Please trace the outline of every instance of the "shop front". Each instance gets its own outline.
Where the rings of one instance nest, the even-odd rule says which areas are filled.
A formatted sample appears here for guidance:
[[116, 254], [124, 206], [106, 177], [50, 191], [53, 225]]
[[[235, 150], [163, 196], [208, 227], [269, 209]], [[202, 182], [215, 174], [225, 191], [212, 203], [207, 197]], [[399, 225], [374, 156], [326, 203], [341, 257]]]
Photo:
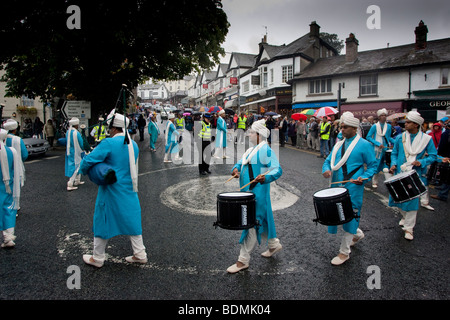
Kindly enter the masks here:
[[415, 110], [420, 113], [425, 120], [425, 122], [433, 122], [433, 123], [437, 121], [445, 116], [447, 112], [447, 108], [450, 108], [450, 99], [418, 99], [416, 100], [410, 100], [406, 101], [406, 105], [407, 111]]
[[396, 113], [401, 113], [406, 111], [406, 105], [405, 101], [391, 101], [387, 102], [377, 102], [365, 103], [349, 104], [342, 104], [340, 107], [340, 115], [347, 111], [349, 111], [353, 113], [355, 117], [360, 118], [358, 119], [366, 118], [366, 120], [369, 116], [373, 116], [377, 120], [377, 111], [384, 108], [388, 111], [388, 115]]
[[251, 112], [259, 114], [262, 114], [269, 111], [278, 113], [283, 114], [287, 113], [291, 110], [292, 102], [292, 91], [290, 87], [288, 88], [278, 88], [266, 90], [262, 91], [255, 95], [249, 96], [246, 99], [245, 103], [240, 106], [244, 107], [246, 112]]

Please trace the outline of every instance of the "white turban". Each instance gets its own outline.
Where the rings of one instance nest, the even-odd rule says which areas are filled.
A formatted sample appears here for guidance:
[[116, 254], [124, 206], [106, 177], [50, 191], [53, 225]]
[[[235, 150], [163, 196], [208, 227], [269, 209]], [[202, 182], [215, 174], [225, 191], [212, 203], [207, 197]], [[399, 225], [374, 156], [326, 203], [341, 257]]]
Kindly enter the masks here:
[[219, 111], [218, 114], [221, 115], [225, 113], [225, 109], [224, 111], [223, 109]]
[[78, 125], [79, 123], [79, 119], [75, 117], [73, 118], [69, 121], [69, 125], [71, 126]]
[[424, 121], [424, 120], [421, 116], [417, 111], [411, 111], [407, 114], [406, 118], [411, 121], [420, 125], [422, 125]]
[[264, 137], [265, 138], [269, 137], [270, 133], [270, 130], [266, 127], [264, 118], [260, 120], [256, 121], [252, 124], [251, 129], [258, 133], [259, 135]]
[[169, 113], [168, 118], [169, 119], [174, 119], [175, 117], [176, 116], [172, 113]]
[[0, 129], [0, 141], [5, 141], [7, 137], [8, 132], [6, 130], [2, 129]]
[[[113, 127], [127, 128], [130, 120], [123, 115], [118, 113], [113, 112], [112, 111], [108, 117], [108, 121], [107, 122], [109, 126], [111, 124]], [[112, 124], [111, 123], [112, 119], [113, 115], [114, 116], [114, 120]]]
[[378, 117], [384, 114], [385, 115], [387, 116], [388, 114], [388, 110], [387, 112], [386, 108], [382, 108], [384, 109], [381, 109], [377, 111], [377, 115]]
[[341, 125], [347, 125], [349, 126], [358, 128], [360, 123], [359, 119], [355, 117], [354, 117], [353, 113], [347, 111], [343, 113], [340, 119], [341, 121]]
[[12, 119], [8, 119], [4, 124], [3, 126], [5, 130], [10, 131], [17, 129], [18, 125], [18, 123], [17, 121]]

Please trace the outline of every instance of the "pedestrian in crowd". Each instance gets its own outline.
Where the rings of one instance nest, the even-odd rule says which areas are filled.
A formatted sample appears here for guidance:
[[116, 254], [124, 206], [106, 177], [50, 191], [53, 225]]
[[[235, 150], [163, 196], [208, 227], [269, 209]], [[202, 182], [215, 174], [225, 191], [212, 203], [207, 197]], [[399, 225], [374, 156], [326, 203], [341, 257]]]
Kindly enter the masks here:
[[237, 262], [227, 269], [227, 273], [236, 273], [249, 267], [250, 255], [257, 243], [261, 244], [262, 239], [268, 243], [268, 249], [262, 253], [263, 257], [269, 258], [282, 249], [282, 245], [277, 237], [270, 196], [270, 183], [278, 179], [282, 174], [282, 170], [275, 153], [268, 145], [266, 140], [270, 134], [264, 120], [259, 120], [254, 122], [249, 132], [249, 136], [250, 142], [253, 146], [246, 151], [243, 156], [232, 169], [232, 174], [235, 178], [239, 178], [240, 186], [242, 187], [254, 180], [254, 182], [241, 190], [254, 193], [256, 202], [256, 218], [259, 222], [261, 226], [248, 229], [243, 231], [239, 241], [240, 245], [240, 253]]
[[224, 159], [229, 158], [226, 156], [227, 138], [227, 127], [224, 119], [225, 117], [225, 112], [223, 109], [218, 112], [217, 124], [216, 127], [215, 148], [215, 157], [218, 158], [222, 157]]
[[106, 138], [107, 134], [107, 126], [103, 124], [104, 118], [100, 116], [99, 119], [99, 123], [95, 125], [92, 129], [90, 133], [90, 135], [94, 140], [96, 145], [100, 143], [102, 140]]
[[392, 129], [391, 125], [386, 122], [388, 111], [384, 108], [377, 111], [378, 122], [371, 127], [365, 139], [371, 143], [372, 143], [374, 150], [375, 156], [377, 160], [378, 164], [377, 173], [373, 176], [372, 181], [372, 187], [377, 189], [378, 179], [378, 173], [382, 172], [384, 168], [388, 168], [385, 161], [385, 157], [386, 151], [390, 145], [394, 144], [394, 140], [392, 137]]
[[296, 124], [296, 136], [297, 134], [296, 141], [296, 147], [299, 149], [305, 149], [306, 143], [306, 124], [304, 120], [302, 119], [300, 119]]
[[[445, 128], [446, 130], [442, 133], [437, 152], [438, 152], [438, 161], [450, 163], [450, 120], [445, 121]], [[447, 179], [447, 182], [444, 182], [440, 187], [434, 188], [436, 189], [440, 188], [438, 195], [430, 195], [430, 197], [434, 199], [443, 201], [447, 201], [450, 189], [450, 184]]]
[[110, 120], [110, 138], [106, 139], [84, 158], [80, 166], [80, 172], [86, 174], [96, 165], [102, 163], [110, 167], [115, 171], [117, 182], [99, 186], [95, 207], [93, 222], [94, 246], [92, 255], [83, 255], [83, 261], [98, 268], [102, 267], [106, 258], [105, 253], [109, 239], [121, 235], [129, 236], [134, 254], [125, 258], [128, 263], [147, 263], [147, 256], [142, 236], [141, 213], [141, 208], [138, 196], [138, 178], [137, 165], [139, 149], [126, 131], [128, 119], [124, 115], [115, 114]]
[[[409, 111], [406, 117], [405, 126], [406, 131], [400, 137], [395, 140], [394, 146], [391, 157], [391, 163], [390, 174], [398, 174], [402, 172], [407, 172], [414, 169], [420, 178], [426, 174], [427, 166], [436, 161], [437, 152], [432, 141], [430, 136], [425, 134], [420, 130], [420, 126], [424, 123], [424, 120], [418, 112], [414, 111]], [[392, 196], [389, 196], [389, 206], [399, 208], [403, 217], [399, 223], [405, 232], [404, 238], [408, 240], [413, 240], [413, 229], [416, 223], [417, 211], [419, 207], [419, 198], [415, 198], [411, 200], [399, 203], [394, 202]]]
[[52, 147], [54, 146], [55, 128], [51, 119], [48, 119], [46, 124], [44, 126], [44, 133], [51, 148]]
[[31, 138], [33, 135], [33, 127], [32, 122], [30, 118], [26, 118], [25, 121], [23, 130], [24, 136], [24, 138]]
[[139, 132], [140, 140], [138, 141], [144, 141], [144, 131], [147, 124], [143, 114], [140, 114], [138, 119], [137, 121], [137, 125]]
[[431, 131], [429, 134], [432, 138], [434, 144], [437, 150], [440, 141], [442, 134], [442, 127], [441, 123], [437, 122], [433, 124]]
[[21, 160], [23, 169], [24, 171], [23, 163], [28, 157], [29, 154], [24, 142], [23, 141], [17, 134], [19, 133], [17, 132], [18, 126], [18, 122], [13, 119], [9, 119], [3, 124], [3, 128], [8, 132], [7, 137], [5, 142], [6, 146], [10, 147], [15, 149], [18, 155]]
[[1, 245], [2, 248], [10, 248], [15, 246], [15, 231], [17, 211], [20, 205], [20, 190], [23, 173], [19, 164], [20, 159], [15, 149], [5, 146], [4, 142], [5, 142], [7, 135], [7, 131], [3, 129], [0, 129], [0, 162], [1, 166], [0, 175], [1, 179], [0, 186], [0, 230], [3, 238]]
[[313, 117], [311, 120], [310, 133], [310, 137], [312, 148], [312, 149], [316, 151], [320, 151], [320, 147], [319, 130], [318, 119]]
[[179, 141], [178, 141], [181, 146], [183, 138], [183, 134], [186, 125], [185, 120], [181, 112], [178, 112], [175, 119], [174, 124], [176, 129], [179, 133]]
[[210, 122], [211, 116], [209, 113], [205, 113], [201, 122], [200, 121], [201, 126], [201, 130], [199, 132], [198, 137], [198, 141], [197, 145], [199, 153], [199, 161], [198, 168], [201, 175], [211, 174], [211, 171], [209, 170], [211, 155], [210, 142], [211, 144], [211, 124]]
[[394, 138], [398, 135], [402, 133], [402, 128], [398, 125], [398, 121], [394, 119], [394, 120], [391, 121], [392, 133], [392, 138]]
[[70, 191], [78, 189], [77, 185], [81, 185], [86, 182], [81, 181], [81, 174], [78, 172], [82, 157], [83, 150], [83, 140], [81, 135], [78, 130], [79, 122], [79, 118], [73, 117], [69, 122], [69, 127], [66, 133], [66, 137], [67, 141], [66, 143], [65, 166], [65, 176], [70, 178], [67, 184], [67, 190]]
[[[331, 186], [336, 187], [344, 186], [349, 192], [353, 210], [357, 212], [357, 216], [361, 217], [361, 209], [362, 207], [365, 179], [369, 179], [376, 173], [377, 163], [374, 154], [372, 145], [366, 140], [361, 138], [357, 133], [359, 126], [359, 120], [350, 112], [345, 112], [341, 117], [341, 125], [343, 140], [337, 142], [332, 151], [323, 164], [322, 171], [324, 178], [331, 178], [332, 182], [349, 181], [340, 184], [336, 183]], [[351, 246], [363, 238], [364, 234], [359, 227], [360, 218], [355, 218], [348, 222], [342, 225], [344, 232], [341, 242], [339, 254], [330, 261], [334, 265], [339, 265], [348, 260], [351, 252]], [[338, 226], [328, 226], [328, 232], [333, 234], [337, 233]]]
[[337, 139], [337, 138], [340, 132], [339, 120], [334, 120], [332, 123], [330, 130], [329, 151], [330, 149], [331, 151], [336, 143]]
[[328, 156], [329, 152], [329, 139], [330, 135], [331, 125], [327, 116], [324, 116], [323, 119], [322, 124], [321, 122], [319, 131], [320, 145], [320, 156], [317, 157], [321, 158], [321, 157], [325, 158]]
[[149, 137], [150, 143], [150, 150], [154, 152], [156, 152], [155, 144], [160, 133], [159, 127], [158, 126], [156, 122], [156, 117], [151, 114], [150, 115], [148, 126], [148, 131], [150, 138]]
[[273, 129], [274, 131], [275, 126], [275, 122], [272, 116], [268, 116], [268, 118], [266, 120], [266, 126], [269, 131], [269, 138], [268, 136], [267, 141], [269, 144], [270, 145], [272, 141], [271, 142], [272, 135], [271, 133]]
[[42, 121], [41, 121], [39, 117], [36, 117], [33, 126], [33, 135], [39, 138], [43, 139], [43, 129], [44, 125]]
[[241, 112], [240, 116], [238, 117], [237, 124], [237, 134], [236, 141], [237, 145], [239, 143], [244, 144], [245, 140], [245, 134], [247, 118], [244, 113], [245, 112]]
[[130, 121], [129, 120], [128, 131], [132, 140], [134, 141], [135, 137], [137, 133], [137, 123], [134, 115], [129, 115], [128, 117]]
[[171, 112], [168, 116], [168, 120], [166, 125], [165, 134], [165, 149], [164, 162], [169, 163], [173, 161], [169, 159], [169, 155], [174, 154], [174, 160], [178, 161], [179, 160], [179, 146], [178, 139], [180, 134], [177, 130], [174, 124], [175, 119], [175, 115]]
[[288, 124], [287, 117], [283, 117], [283, 118], [281, 121], [279, 128], [279, 136], [280, 146], [283, 147], [285, 146], [286, 140], [286, 134], [288, 130]]

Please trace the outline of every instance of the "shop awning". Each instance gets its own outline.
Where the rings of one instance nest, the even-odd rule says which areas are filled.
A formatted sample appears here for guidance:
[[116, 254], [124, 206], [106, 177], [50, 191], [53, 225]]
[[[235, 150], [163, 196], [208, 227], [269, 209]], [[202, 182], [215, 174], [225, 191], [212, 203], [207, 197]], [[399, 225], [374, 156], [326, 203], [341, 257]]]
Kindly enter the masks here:
[[349, 111], [353, 113], [355, 117], [360, 118], [371, 116], [377, 117], [377, 111], [384, 108], [388, 111], [388, 115], [396, 113], [403, 112], [405, 103], [404, 101], [394, 101], [390, 102], [378, 102], [359, 104], [345, 104], [341, 105], [340, 110], [340, 115], [344, 112]]
[[328, 106], [333, 107], [337, 107], [337, 101], [327, 101], [325, 102], [317, 102], [299, 103], [293, 104], [292, 109], [311, 109], [323, 107]]

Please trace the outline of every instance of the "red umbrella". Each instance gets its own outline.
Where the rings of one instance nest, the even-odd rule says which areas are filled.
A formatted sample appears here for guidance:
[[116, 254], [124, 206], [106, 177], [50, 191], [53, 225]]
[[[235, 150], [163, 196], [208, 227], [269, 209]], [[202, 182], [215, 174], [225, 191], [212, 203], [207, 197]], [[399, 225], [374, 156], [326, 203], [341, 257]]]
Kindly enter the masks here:
[[292, 114], [291, 118], [294, 120], [306, 120], [307, 118], [308, 117], [304, 114], [300, 113], [295, 113], [293, 114]]
[[322, 107], [318, 109], [317, 110], [314, 114], [315, 117], [320, 117], [332, 115], [338, 113], [338, 111], [336, 108], [330, 107]]
[[218, 106], [213, 106], [209, 108], [208, 112], [213, 113], [214, 113], [218, 112], [222, 110], [222, 108]]

